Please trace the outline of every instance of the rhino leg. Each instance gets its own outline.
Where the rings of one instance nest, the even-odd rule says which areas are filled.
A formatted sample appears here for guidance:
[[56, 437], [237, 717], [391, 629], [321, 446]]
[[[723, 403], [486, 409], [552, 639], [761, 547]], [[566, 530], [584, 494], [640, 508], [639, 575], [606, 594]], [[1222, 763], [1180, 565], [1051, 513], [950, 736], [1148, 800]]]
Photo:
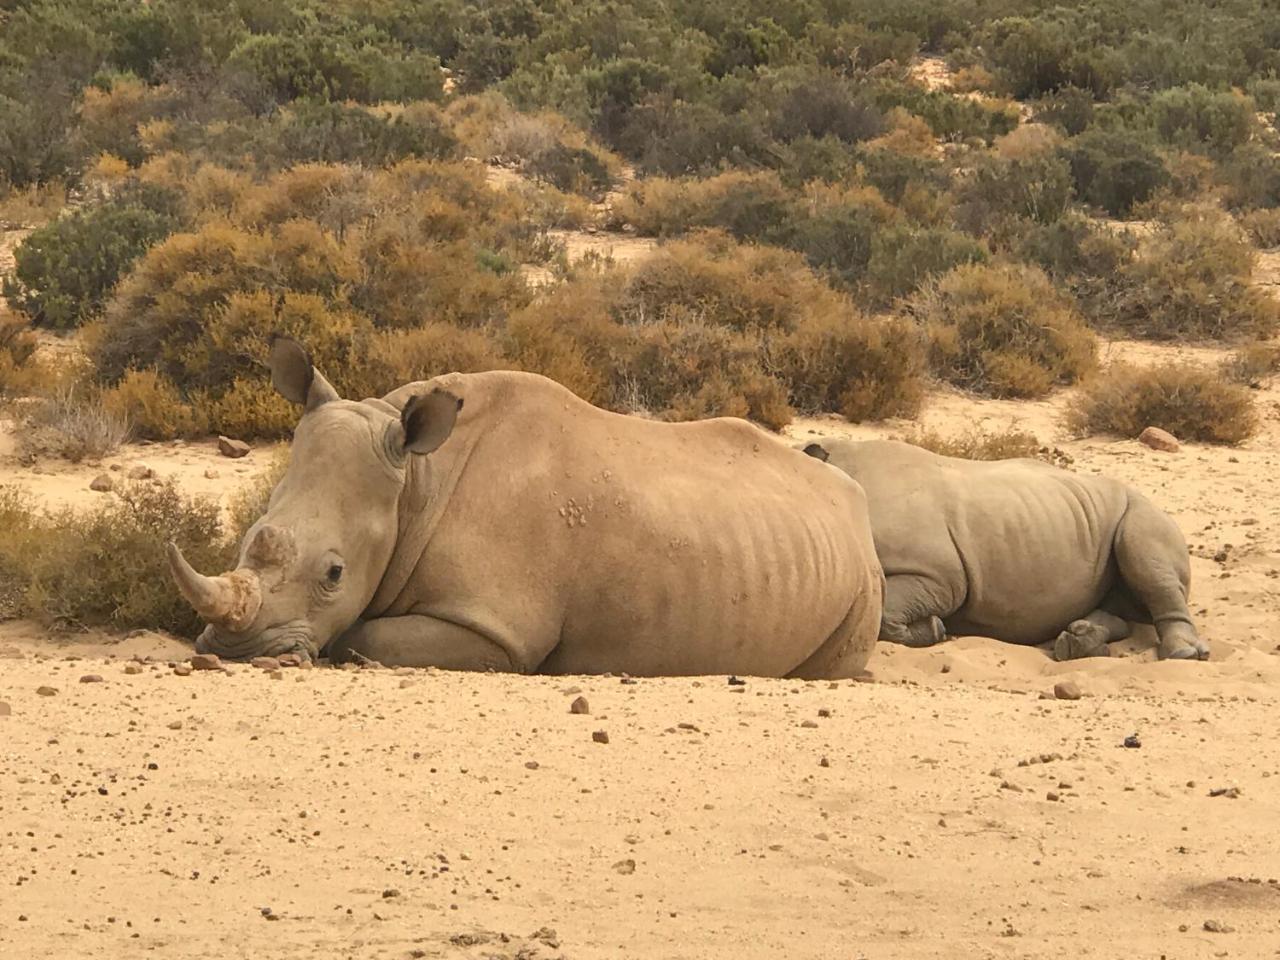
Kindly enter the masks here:
[[1187, 604], [1190, 579], [1189, 553], [1185, 540], [1176, 524], [1143, 496], [1131, 492], [1128, 506], [1115, 536], [1114, 551], [1120, 575], [1129, 591], [1148, 615], [1143, 620], [1154, 624], [1159, 638], [1159, 659], [1209, 659], [1209, 645], [1197, 635]]
[[1055, 659], [1061, 661], [1111, 655], [1108, 643], [1126, 638], [1131, 632], [1127, 621], [1104, 610], [1100, 609], [1090, 613], [1087, 617], [1074, 621], [1059, 635], [1054, 644], [1053, 653]]
[[328, 655], [333, 662], [375, 662], [388, 667], [401, 666], [466, 671], [523, 672], [500, 645], [472, 630], [454, 623], [423, 615], [407, 615], [359, 622], [330, 644]]
[[946, 631], [941, 618], [951, 613], [938, 599], [938, 590], [930, 581], [915, 575], [887, 576], [880, 635], [880, 640], [912, 647], [925, 647], [934, 645], [946, 639]]

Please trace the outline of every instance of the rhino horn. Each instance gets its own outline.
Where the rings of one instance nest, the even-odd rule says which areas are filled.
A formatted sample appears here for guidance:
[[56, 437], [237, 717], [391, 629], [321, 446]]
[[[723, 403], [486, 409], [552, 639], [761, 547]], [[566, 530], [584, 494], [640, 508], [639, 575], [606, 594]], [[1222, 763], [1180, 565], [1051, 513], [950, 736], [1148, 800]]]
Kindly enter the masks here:
[[209, 623], [235, 631], [246, 629], [254, 620], [261, 604], [260, 586], [257, 575], [247, 570], [238, 570], [216, 577], [203, 576], [191, 567], [176, 544], [170, 542], [166, 548], [172, 575], [182, 595], [201, 617]]

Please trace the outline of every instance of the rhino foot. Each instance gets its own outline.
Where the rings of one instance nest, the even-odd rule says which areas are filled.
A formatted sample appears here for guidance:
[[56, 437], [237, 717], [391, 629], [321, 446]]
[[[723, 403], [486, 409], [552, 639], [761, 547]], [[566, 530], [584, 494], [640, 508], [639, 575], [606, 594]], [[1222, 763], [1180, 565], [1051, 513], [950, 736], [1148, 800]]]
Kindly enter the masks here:
[[1158, 649], [1158, 659], [1193, 660], [1209, 660], [1209, 648], [1207, 643], [1201, 639], [1192, 631], [1179, 631], [1166, 636], [1162, 636]]
[[1055, 660], [1063, 661], [1093, 657], [1106, 657], [1112, 655], [1109, 646], [1110, 632], [1104, 627], [1086, 620], [1076, 620], [1069, 625], [1068, 629], [1060, 633], [1054, 644], [1053, 653]]

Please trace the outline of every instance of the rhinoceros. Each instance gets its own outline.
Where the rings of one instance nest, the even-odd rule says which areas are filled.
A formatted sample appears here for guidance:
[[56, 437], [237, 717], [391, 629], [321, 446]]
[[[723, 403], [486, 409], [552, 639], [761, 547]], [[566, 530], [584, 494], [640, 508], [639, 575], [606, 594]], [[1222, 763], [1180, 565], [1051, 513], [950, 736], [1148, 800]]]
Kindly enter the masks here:
[[1190, 575], [1188, 547], [1177, 525], [1136, 489], [1109, 478], [1081, 475], [1032, 459], [979, 462], [941, 456], [904, 442], [835, 440], [798, 444], [806, 452], [856, 479], [866, 492], [876, 548], [887, 578], [880, 639], [915, 647], [931, 646], [950, 635], [977, 635], [1032, 646], [1052, 641], [1055, 658], [1062, 660], [1110, 654], [1109, 642], [1128, 637], [1131, 623], [1155, 624], [1160, 658], [1207, 659], [1210, 650], [1193, 626], [1187, 604]]
[[841, 679], [861, 671], [877, 638], [884, 588], [862, 492], [855, 482], [739, 419], [723, 418], [676, 425], [599, 410], [548, 378], [522, 372], [452, 373], [402, 387], [380, 399], [343, 401], [296, 341], [280, 338], [271, 343], [272, 382], [284, 397], [302, 406], [287, 467], [263, 517], [246, 532], [236, 569], [218, 576], [201, 575], [169, 544], [170, 565], [178, 588], [207, 623], [196, 647], [232, 659], [287, 653], [406, 666], [523, 672], [665, 675], [725, 674]]

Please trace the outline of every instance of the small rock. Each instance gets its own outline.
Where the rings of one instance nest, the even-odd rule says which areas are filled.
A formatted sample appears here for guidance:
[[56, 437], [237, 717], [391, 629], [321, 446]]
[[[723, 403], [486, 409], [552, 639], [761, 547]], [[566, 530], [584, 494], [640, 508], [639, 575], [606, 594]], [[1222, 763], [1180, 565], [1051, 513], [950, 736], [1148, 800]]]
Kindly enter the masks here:
[[147, 480], [155, 477], [155, 471], [149, 466], [145, 464], [137, 464], [128, 470], [127, 477], [131, 480]]
[[1068, 680], [1055, 683], [1054, 690], [1054, 695], [1057, 699], [1066, 700], [1079, 700], [1082, 695], [1080, 688], [1075, 682]]
[[1009, 781], [1005, 780], [1000, 785], [1001, 789], [1009, 790], [1015, 792], [1023, 792], [1023, 788]]
[[1232, 799], [1240, 798], [1241, 790], [1237, 787], [1231, 787], [1227, 788], [1219, 788], [1209, 790], [1209, 797], [1224, 797]]
[[99, 683], [103, 682], [103, 676], [95, 674], [82, 675], [79, 682], [83, 684], [92, 683]]
[[1204, 921], [1203, 926], [1204, 931], [1215, 933], [1233, 933], [1235, 929], [1214, 919]]
[[174, 674], [178, 676], [189, 676], [192, 672], [192, 666], [187, 663], [179, 663], [174, 666], [173, 669]]
[[190, 665], [193, 670], [209, 671], [222, 669], [222, 664], [219, 657], [215, 654], [195, 654], [190, 659]]
[[733, 686], [741, 686], [746, 684], [746, 681], [741, 679], [735, 675], [728, 678], [728, 685]]
[[636, 867], [635, 859], [628, 858], [618, 862], [613, 865], [613, 869], [618, 873], [624, 875], [629, 875], [634, 874]]
[[1175, 453], [1180, 450], [1180, 443], [1172, 434], [1158, 427], [1149, 426], [1140, 433], [1138, 438], [1140, 442], [1152, 449], [1165, 452]]
[[572, 714], [584, 715], [590, 713], [589, 704], [585, 697], [579, 695], [571, 702], [569, 712]]
[[817, 713], [819, 718], [829, 718], [831, 715], [831, 711], [827, 708], [820, 708]]
[[123, 672], [128, 675], [137, 675], [143, 673], [143, 667], [137, 663], [129, 663], [124, 666]]
[[36, 691], [38, 695], [48, 697], [57, 695], [57, 689], [47, 685], [39, 686]]
[[89, 485], [91, 490], [97, 492], [109, 492], [113, 490], [115, 486], [115, 482], [109, 473], [103, 473], [94, 478]]
[[1053, 791], [1046, 792], [1046, 800], [1052, 802], [1056, 802], [1060, 800], [1059, 794]]
[[249, 445], [243, 441], [233, 439], [223, 436], [218, 436], [218, 443], [219, 452], [224, 456], [229, 458], [236, 459], [247, 456], [250, 451]]
[[262, 656], [252, 658], [250, 662], [252, 667], [268, 671], [280, 669], [280, 662], [274, 657]]
[[830, 767], [830, 763], [828, 757], [822, 757], [819, 762], [819, 766], [825, 768]]
[[405, 689], [416, 685], [416, 680], [409, 677], [405, 677], [399, 680], [399, 689]]
[[1139, 738], [1136, 734], [1127, 735], [1123, 742], [1123, 747], [1131, 749], [1137, 749], [1141, 747], [1141, 742]]
[[218, 479], [220, 476], [220, 472], [213, 468], [209, 468], [204, 471], [204, 477], [207, 479]]
[[527, 769], [531, 770], [535, 770], [539, 769], [540, 765], [537, 761], [531, 760], [526, 762], [524, 765]]
[[803, 728], [816, 728], [819, 726], [817, 722], [813, 720], [805, 720], [799, 725]]
[[183, 725], [181, 721], [176, 720], [172, 721], [167, 725], [168, 729], [177, 731], [182, 729]]
[[383, 890], [382, 895], [382, 899], [393, 899], [401, 896], [400, 890], [393, 888]]
[[12, 716], [12, 709], [9, 703], [0, 700], [0, 717]]
[[609, 736], [607, 731], [601, 730], [593, 731], [592, 738], [594, 742], [602, 744], [609, 744]]
[[[282, 670], [276, 669], [268, 672], [269, 677], [274, 680], [282, 680], [284, 675]], [[299, 675], [298, 679], [302, 679]]]

